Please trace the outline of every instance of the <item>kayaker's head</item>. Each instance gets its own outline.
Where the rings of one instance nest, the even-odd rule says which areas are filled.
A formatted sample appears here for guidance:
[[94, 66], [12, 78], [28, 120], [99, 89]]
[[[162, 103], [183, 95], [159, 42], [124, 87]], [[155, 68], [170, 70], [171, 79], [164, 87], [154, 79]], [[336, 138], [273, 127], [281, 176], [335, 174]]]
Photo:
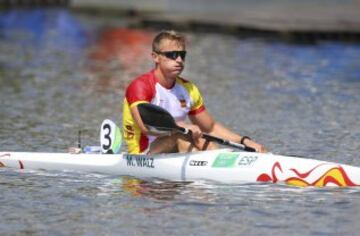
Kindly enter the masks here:
[[179, 75], [180, 75], [184, 68], [185, 56], [186, 56], [185, 43], [185, 37], [181, 34], [175, 31], [163, 31], [156, 35], [152, 44], [152, 57], [156, 65], [156, 68], [160, 70], [163, 75], [168, 78], [174, 78]]

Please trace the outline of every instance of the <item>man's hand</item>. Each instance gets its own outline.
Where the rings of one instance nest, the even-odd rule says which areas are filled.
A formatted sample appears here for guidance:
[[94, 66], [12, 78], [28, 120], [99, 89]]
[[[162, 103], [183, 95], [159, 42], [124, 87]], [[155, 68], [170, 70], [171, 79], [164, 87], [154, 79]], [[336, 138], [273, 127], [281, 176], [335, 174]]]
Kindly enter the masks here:
[[68, 150], [69, 153], [72, 154], [80, 154], [82, 151], [82, 149], [77, 147], [69, 147]]
[[200, 138], [202, 137], [202, 132], [198, 126], [194, 125], [190, 125], [186, 128], [189, 129], [191, 131], [192, 137], [194, 141], [196, 141]]
[[255, 149], [255, 151], [260, 153], [264, 153], [268, 152], [266, 148], [263, 145], [259, 144], [252, 140], [248, 139], [246, 139], [246, 141], [244, 143], [245, 146], [248, 147]]
[[187, 124], [184, 122], [178, 122], [177, 124], [182, 127], [188, 129], [190, 132], [191, 130], [192, 137], [195, 142], [198, 140], [202, 137], [202, 132], [198, 126], [196, 125], [191, 124]]

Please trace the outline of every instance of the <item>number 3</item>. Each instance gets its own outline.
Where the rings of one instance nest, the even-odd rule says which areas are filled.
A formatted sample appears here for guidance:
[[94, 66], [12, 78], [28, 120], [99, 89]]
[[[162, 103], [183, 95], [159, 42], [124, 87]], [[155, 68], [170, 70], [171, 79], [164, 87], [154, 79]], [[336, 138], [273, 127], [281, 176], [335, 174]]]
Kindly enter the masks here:
[[104, 131], [103, 135], [103, 139], [108, 140], [105, 145], [104, 141], [103, 143], [102, 141], [102, 149], [105, 150], [109, 150], [111, 148], [112, 142], [111, 135], [110, 137], [111, 131], [111, 126], [108, 124], [104, 124], [102, 128], [103, 132]]
[[100, 144], [102, 153], [108, 153], [106, 154], [113, 153], [119, 153], [121, 148], [122, 140], [121, 132], [114, 122], [108, 119], [105, 119], [102, 123], [100, 131]]

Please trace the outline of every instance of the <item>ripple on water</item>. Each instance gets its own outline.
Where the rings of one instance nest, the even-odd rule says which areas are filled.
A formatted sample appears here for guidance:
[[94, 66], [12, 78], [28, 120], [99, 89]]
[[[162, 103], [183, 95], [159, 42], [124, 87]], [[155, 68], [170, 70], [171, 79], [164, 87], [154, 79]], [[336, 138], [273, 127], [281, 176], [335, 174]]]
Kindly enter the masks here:
[[[17, 171], [0, 168], [0, 228], [3, 235], [233, 235], [355, 235], [359, 230], [358, 224], [360, 203], [358, 189], [329, 189], [301, 188], [264, 184], [222, 185], [204, 182], [190, 183], [178, 183], [154, 180], [142, 181], [130, 178], [67, 172]], [[127, 21], [117, 17], [87, 16], [63, 9], [11, 10], [0, 16], [0, 89], [0, 150], [61, 152], [77, 142], [77, 130], [83, 130], [83, 145], [92, 145], [98, 142], [98, 126], [104, 118], [110, 118], [121, 124], [121, 105], [124, 88], [132, 78], [152, 68], [149, 43], [155, 32], [149, 30], [126, 28]], [[274, 153], [292, 154], [360, 166], [359, 154], [359, 115], [360, 85], [359, 81], [360, 49], [358, 45], [335, 42], [320, 43], [316, 45], [297, 45], [253, 39], [240, 39], [230, 35], [194, 32], [188, 32], [189, 48], [184, 77], [195, 81], [203, 94], [207, 108], [212, 115], [227, 126], [264, 144]]]

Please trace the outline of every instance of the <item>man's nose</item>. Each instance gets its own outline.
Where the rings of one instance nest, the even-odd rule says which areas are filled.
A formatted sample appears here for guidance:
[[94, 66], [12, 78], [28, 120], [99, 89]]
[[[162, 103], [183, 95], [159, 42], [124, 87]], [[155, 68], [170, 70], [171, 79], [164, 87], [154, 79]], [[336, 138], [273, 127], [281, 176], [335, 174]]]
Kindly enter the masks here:
[[178, 62], [184, 62], [184, 61], [179, 54], [178, 56], [175, 60]]

